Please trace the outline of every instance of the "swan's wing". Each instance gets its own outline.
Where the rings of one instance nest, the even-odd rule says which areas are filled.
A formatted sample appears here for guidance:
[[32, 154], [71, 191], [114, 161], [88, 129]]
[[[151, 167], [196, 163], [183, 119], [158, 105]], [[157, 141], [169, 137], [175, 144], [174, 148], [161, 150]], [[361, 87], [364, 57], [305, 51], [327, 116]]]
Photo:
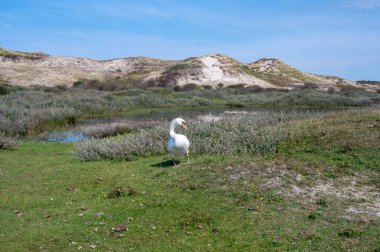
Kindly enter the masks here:
[[176, 143], [175, 139], [172, 137], [168, 140], [167, 147], [167, 148], [171, 153], [175, 147]]
[[175, 136], [169, 139], [167, 147], [169, 151], [170, 151], [172, 155], [177, 156], [185, 155], [188, 151], [190, 144], [190, 143], [186, 136], [180, 134], [176, 134]]
[[176, 137], [175, 142], [176, 142], [176, 146], [179, 148], [184, 149], [182, 150], [186, 151], [188, 150], [190, 146], [190, 142], [189, 141], [185, 135], [178, 134]]

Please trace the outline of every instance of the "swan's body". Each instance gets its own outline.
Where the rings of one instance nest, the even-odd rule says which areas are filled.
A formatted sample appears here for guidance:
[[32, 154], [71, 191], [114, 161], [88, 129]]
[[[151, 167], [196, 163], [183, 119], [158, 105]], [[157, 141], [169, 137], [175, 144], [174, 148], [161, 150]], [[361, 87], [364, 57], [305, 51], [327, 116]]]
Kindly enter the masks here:
[[177, 157], [186, 155], [188, 152], [189, 147], [190, 145], [189, 141], [186, 136], [185, 136], [181, 134], [176, 134], [168, 140], [168, 149], [173, 157]]
[[186, 155], [188, 159], [188, 156], [190, 144], [190, 143], [186, 136], [181, 134], [176, 134], [174, 131], [175, 126], [179, 125], [180, 126], [184, 128], [187, 128], [184, 120], [180, 118], [176, 118], [171, 122], [170, 127], [170, 139], [169, 139], [167, 144], [167, 148], [171, 154], [173, 159], [173, 163], [175, 166], [175, 162], [173, 158]]

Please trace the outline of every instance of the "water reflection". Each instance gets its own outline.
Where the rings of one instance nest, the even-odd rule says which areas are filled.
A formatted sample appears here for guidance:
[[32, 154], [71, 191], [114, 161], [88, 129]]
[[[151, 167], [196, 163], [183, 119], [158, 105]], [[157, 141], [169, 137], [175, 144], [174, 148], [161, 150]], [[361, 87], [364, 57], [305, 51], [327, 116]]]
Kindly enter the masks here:
[[[46, 140], [44, 141], [53, 142], [76, 142], [89, 139], [91, 137], [87, 136], [81, 132], [77, 132], [68, 130], [62, 130], [60, 131], [55, 131], [49, 132], [47, 137], [45, 138]], [[43, 138], [39, 140], [44, 140]]]

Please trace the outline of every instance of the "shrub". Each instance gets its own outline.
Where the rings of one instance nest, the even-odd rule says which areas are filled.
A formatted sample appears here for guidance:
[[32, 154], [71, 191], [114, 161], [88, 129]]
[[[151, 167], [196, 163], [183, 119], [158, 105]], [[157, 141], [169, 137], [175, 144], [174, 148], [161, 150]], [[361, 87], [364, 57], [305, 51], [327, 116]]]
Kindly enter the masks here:
[[241, 89], [245, 87], [247, 85], [243, 83], [239, 83], [241, 84], [236, 84], [227, 86], [227, 88], [237, 89]]
[[327, 90], [328, 93], [331, 94], [335, 93], [335, 89], [333, 87], [329, 87]]
[[208, 85], [202, 85], [203, 90], [204, 89], [211, 90], [213, 89], [212, 86]]
[[10, 92], [8, 88], [6, 86], [2, 85], [0, 85], [0, 95], [5, 95], [9, 93]]
[[[259, 154], [263, 155], [275, 152], [280, 142], [289, 136], [289, 131], [282, 125], [287, 121], [300, 118], [308, 118], [320, 115], [320, 113], [298, 113], [294, 112], [286, 113], [274, 112], [272, 113], [262, 113], [253, 115], [237, 116], [224, 116], [219, 120], [210, 122], [200, 121], [192, 121], [186, 134], [191, 142], [191, 153], [199, 155], [204, 154], [232, 155], [236, 154], [245, 155], [252, 155]], [[76, 144], [74, 155], [81, 160], [122, 159], [129, 159], [135, 156], [143, 156], [153, 154], [162, 154], [166, 152], [166, 143], [168, 139], [168, 126], [166, 122], [149, 129], [144, 129], [133, 135], [122, 136], [112, 139], [101, 139], [84, 141]]]
[[82, 114], [89, 113], [100, 113], [106, 111], [114, 111], [118, 108], [112, 104], [112, 100], [107, 97], [107, 93], [102, 93], [94, 91], [79, 92], [76, 90], [53, 92], [45, 92], [41, 90], [25, 90], [5, 95], [0, 97], [0, 131], [10, 135], [25, 135], [28, 131], [40, 130], [46, 127], [65, 125], [75, 123], [76, 119]]
[[3, 149], [5, 149], [12, 150], [17, 148], [18, 142], [17, 138], [13, 137], [7, 136], [3, 133], [0, 132], [0, 150]]
[[183, 90], [182, 86], [175, 85], [177, 86], [174, 86], [173, 90], [176, 92], [178, 92], [183, 91]]
[[190, 91], [195, 90], [199, 87], [198, 86], [197, 84], [190, 83], [188, 84], [183, 85], [183, 91]]
[[94, 138], [103, 138], [113, 136], [120, 134], [135, 132], [139, 129], [152, 127], [153, 126], [159, 124], [155, 121], [146, 121], [142, 122], [138, 122], [120, 123], [113, 123], [106, 125], [102, 125], [94, 127], [86, 128], [83, 129], [84, 135]]
[[149, 130], [142, 130], [137, 134], [124, 137], [119, 137], [112, 139], [94, 139], [77, 143], [74, 155], [77, 158], [84, 161], [108, 159], [115, 159], [119, 160], [126, 159], [130, 159], [137, 155], [158, 154], [163, 153], [165, 144], [166, 132], [167, 130], [158, 126]]
[[249, 86], [244, 89], [248, 92], [254, 93], [257, 93], [265, 91], [265, 89], [261, 87], [256, 85], [251, 85], [253, 86]]
[[312, 89], [316, 90], [320, 88], [319, 87], [318, 84], [310, 82], [305, 82], [303, 86], [300, 86], [304, 89]]
[[181, 63], [183, 64], [176, 64], [172, 66], [171, 66], [167, 69], [170, 71], [175, 71], [182, 70], [186, 69], [190, 67], [189, 64], [185, 64]]
[[55, 87], [57, 88], [57, 89], [61, 91], [65, 91], [69, 88], [65, 85], [59, 85]]
[[73, 87], [79, 87], [83, 85], [83, 81], [81, 80], [77, 80], [79, 81], [76, 81], [73, 83]]
[[376, 85], [380, 85], [380, 81], [374, 81], [364, 80], [361, 80], [357, 81], [357, 83], [362, 84], [367, 84]]
[[345, 85], [347, 86], [342, 86], [340, 90], [340, 94], [342, 94], [346, 96], [353, 96], [358, 89], [351, 86], [349, 86]]
[[344, 92], [344, 94], [340, 93], [329, 94], [325, 92], [317, 90], [303, 89], [293, 89], [293, 90], [273, 98], [273, 99], [265, 101], [265, 105], [274, 106], [317, 106], [321, 107], [344, 106], [359, 106], [357, 107], [369, 106], [371, 103], [371, 99], [370, 95], [361, 95], [360, 93], [349, 91], [349, 94]]

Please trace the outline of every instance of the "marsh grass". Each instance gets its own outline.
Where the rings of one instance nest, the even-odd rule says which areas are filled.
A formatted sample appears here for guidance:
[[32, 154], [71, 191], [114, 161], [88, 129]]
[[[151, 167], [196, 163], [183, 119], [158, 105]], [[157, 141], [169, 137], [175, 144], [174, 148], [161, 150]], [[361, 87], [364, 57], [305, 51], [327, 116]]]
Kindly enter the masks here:
[[[293, 111], [289, 112], [265, 112], [248, 115], [242, 115], [236, 116], [226, 115], [215, 121], [194, 121], [190, 122], [189, 130], [185, 132], [191, 143], [190, 153], [198, 155], [203, 154], [232, 155], [249, 155], [260, 154], [264, 155], [268, 154], [275, 153], [280, 142], [288, 137], [291, 133], [284, 125], [287, 121], [321, 116], [322, 112], [300, 112]], [[74, 153], [75, 157], [81, 160], [122, 159], [130, 159], [136, 156], [142, 156], [166, 153], [166, 143], [168, 139], [168, 122], [163, 122], [159, 125], [154, 127], [141, 130], [134, 134], [108, 139], [95, 139], [81, 142], [77, 144]]]
[[25, 135], [34, 131], [41, 131], [50, 127], [64, 126], [75, 123], [80, 117], [98, 114], [111, 113], [115, 113], [142, 108], [159, 108], [182, 107], [199, 107], [212, 105], [213, 103], [207, 99], [202, 97], [167, 97], [166, 94], [157, 92], [157, 90], [147, 91], [134, 90], [122, 94], [118, 93], [103, 92], [94, 90], [79, 90], [74, 88], [67, 90], [57, 90], [50, 92], [39, 90], [25, 90], [0, 96], [0, 131], [10, 134], [14, 134]]
[[92, 139], [87, 141], [83, 141], [77, 144], [74, 152], [74, 156], [79, 159], [84, 161], [108, 159], [113, 160], [130, 160], [137, 156], [146, 156], [150, 154], [161, 154], [165, 151], [166, 135], [166, 130], [161, 126], [157, 126], [150, 129], [144, 129], [139, 131], [138, 133], [126, 136], [118, 136], [114, 138], [98, 139]]
[[256, 88], [239, 86], [239, 88], [227, 88], [209, 89], [197, 88], [185, 91], [176, 92], [171, 88], [161, 88], [157, 87], [145, 89], [130, 89], [114, 92], [82, 89], [75, 87], [71, 88], [63, 87], [33, 87], [29, 89], [7, 88], [3, 90], [4, 95], [0, 95], [0, 131], [8, 134], [26, 135], [32, 132], [39, 132], [49, 128], [62, 127], [73, 124], [82, 117], [88, 117], [92, 115], [127, 112], [138, 109], [200, 107], [222, 106], [239, 107], [251, 106], [268, 107], [330, 107], [359, 107], [380, 106], [380, 94], [357, 90], [350, 90], [350, 93], [329, 93], [311, 89], [295, 89], [287, 92], [275, 90], [265, 91]]
[[83, 133], [85, 135], [96, 139], [109, 137], [114, 136], [118, 136], [116, 135], [136, 132], [139, 130], [149, 128], [159, 124], [159, 122], [151, 120], [146, 120], [148, 121], [136, 122], [115, 122], [107, 124], [97, 125], [88, 127], [84, 126], [80, 129]]

